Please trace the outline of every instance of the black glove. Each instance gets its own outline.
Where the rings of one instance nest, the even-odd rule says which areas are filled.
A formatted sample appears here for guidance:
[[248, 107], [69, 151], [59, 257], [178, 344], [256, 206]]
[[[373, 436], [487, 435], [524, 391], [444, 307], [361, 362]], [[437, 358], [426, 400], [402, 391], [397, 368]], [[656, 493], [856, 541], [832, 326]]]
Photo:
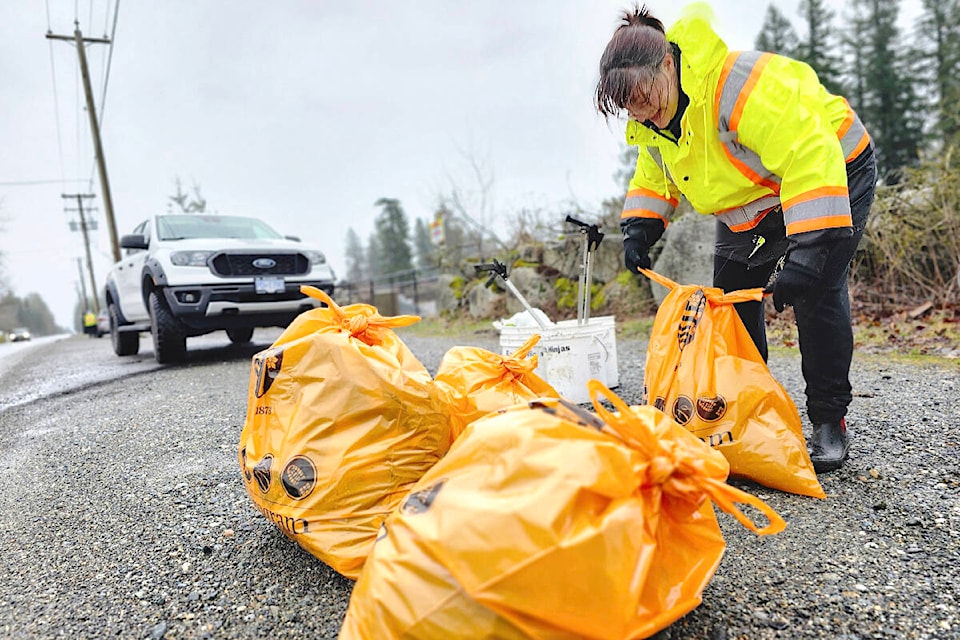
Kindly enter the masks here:
[[763, 290], [767, 293], [773, 293], [774, 308], [780, 313], [787, 306], [796, 306], [797, 302], [816, 294], [827, 264], [829, 256], [838, 242], [850, 237], [852, 229], [848, 227], [835, 228], [801, 233], [790, 237], [791, 248], [788, 250], [783, 268], [777, 277]]
[[786, 306], [795, 306], [796, 301], [803, 299], [813, 290], [820, 278], [820, 274], [813, 270], [788, 259], [774, 282], [764, 290], [768, 293], [773, 293], [773, 302], [776, 310], [781, 313]]
[[655, 218], [632, 218], [627, 221], [621, 223], [621, 229], [624, 235], [624, 262], [627, 269], [636, 275], [638, 268], [650, 269], [652, 265], [649, 255], [650, 247], [660, 238], [664, 231], [665, 225], [661, 219]]
[[633, 273], [637, 273], [639, 268], [650, 269], [652, 264], [649, 254], [649, 246], [643, 242], [634, 238], [628, 237], [624, 237], [624, 260], [626, 268]]

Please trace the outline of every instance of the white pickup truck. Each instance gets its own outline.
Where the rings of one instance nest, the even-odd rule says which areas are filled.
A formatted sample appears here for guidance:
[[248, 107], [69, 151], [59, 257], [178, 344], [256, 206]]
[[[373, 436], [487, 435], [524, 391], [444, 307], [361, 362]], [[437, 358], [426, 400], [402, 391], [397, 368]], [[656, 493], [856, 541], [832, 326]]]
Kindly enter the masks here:
[[163, 363], [178, 362], [186, 356], [186, 338], [224, 330], [233, 343], [249, 342], [256, 327], [285, 327], [302, 312], [322, 304], [300, 292], [300, 285], [312, 285], [333, 296], [336, 276], [320, 250], [303, 244], [296, 238], [283, 236], [259, 219], [239, 216], [196, 214], [153, 215], [120, 240], [124, 258], [113, 265], [107, 276], [105, 290], [113, 349], [119, 357], [138, 353], [140, 332], [151, 331], [156, 361]]

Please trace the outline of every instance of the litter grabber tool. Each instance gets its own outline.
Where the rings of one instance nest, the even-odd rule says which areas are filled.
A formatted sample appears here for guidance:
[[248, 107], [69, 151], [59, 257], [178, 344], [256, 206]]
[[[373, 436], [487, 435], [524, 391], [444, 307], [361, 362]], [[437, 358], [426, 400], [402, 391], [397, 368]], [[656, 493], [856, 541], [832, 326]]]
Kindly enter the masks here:
[[566, 222], [577, 225], [582, 238], [582, 246], [581, 269], [578, 285], [578, 301], [577, 324], [580, 325], [589, 323], [592, 279], [592, 258], [604, 235], [596, 224], [587, 224], [567, 214]]
[[493, 259], [494, 262], [475, 265], [475, 273], [490, 272], [492, 277], [485, 283], [489, 286], [498, 278], [502, 281], [514, 296], [518, 299], [529, 314], [535, 320], [542, 330], [548, 330], [549, 328], [538, 315], [529, 303], [515, 286], [509, 281], [505, 264]]

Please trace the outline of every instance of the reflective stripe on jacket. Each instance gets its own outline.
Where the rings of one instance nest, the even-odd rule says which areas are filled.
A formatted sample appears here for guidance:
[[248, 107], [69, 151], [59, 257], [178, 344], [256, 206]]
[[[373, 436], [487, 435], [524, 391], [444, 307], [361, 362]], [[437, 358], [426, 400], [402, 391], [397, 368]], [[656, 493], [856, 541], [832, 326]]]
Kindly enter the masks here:
[[843, 97], [827, 93], [810, 65], [779, 55], [749, 51], [730, 52], [704, 16], [690, 16], [679, 20], [665, 35], [681, 49], [681, 88], [691, 100], [681, 119], [681, 135], [677, 141], [636, 121], [627, 122], [627, 143], [640, 146], [636, 172], [632, 178], [622, 214], [622, 222], [636, 216], [669, 219], [682, 194], [699, 213], [717, 215], [733, 232], [752, 229], [769, 209], [782, 204], [787, 235], [851, 226], [845, 163], [857, 157], [871, 142], [864, 125]]

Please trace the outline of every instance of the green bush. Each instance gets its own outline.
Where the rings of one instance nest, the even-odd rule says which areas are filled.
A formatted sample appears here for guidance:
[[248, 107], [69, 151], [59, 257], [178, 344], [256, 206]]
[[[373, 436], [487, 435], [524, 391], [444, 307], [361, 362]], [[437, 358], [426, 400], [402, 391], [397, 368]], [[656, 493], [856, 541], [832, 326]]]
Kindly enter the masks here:
[[[556, 294], [556, 305], [558, 309], [578, 309], [578, 304], [579, 280], [573, 280], [562, 276], [556, 278], [554, 282], [554, 287]], [[605, 296], [603, 286], [593, 281], [590, 288], [591, 293], [590, 304], [591, 311], [595, 311], [603, 307], [605, 303]]]
[[450, 281], [449, 286], [453, 294], [455, 299], [459, 301], [463, 299], [467, 282], [465, 278], [459, 275], [457, 275]]
[[904, 180], [899, 185], [878, 187], [876, 196], [860, 247], [854, 259], [851, 272], [858, 299], [865, 302], [869, 309], [880, 314], [929, 301], [940, 307], [956, 301], [960, 287], [960, 173], [951, 167], [952, 148], [913, 169], [907, 169]]

